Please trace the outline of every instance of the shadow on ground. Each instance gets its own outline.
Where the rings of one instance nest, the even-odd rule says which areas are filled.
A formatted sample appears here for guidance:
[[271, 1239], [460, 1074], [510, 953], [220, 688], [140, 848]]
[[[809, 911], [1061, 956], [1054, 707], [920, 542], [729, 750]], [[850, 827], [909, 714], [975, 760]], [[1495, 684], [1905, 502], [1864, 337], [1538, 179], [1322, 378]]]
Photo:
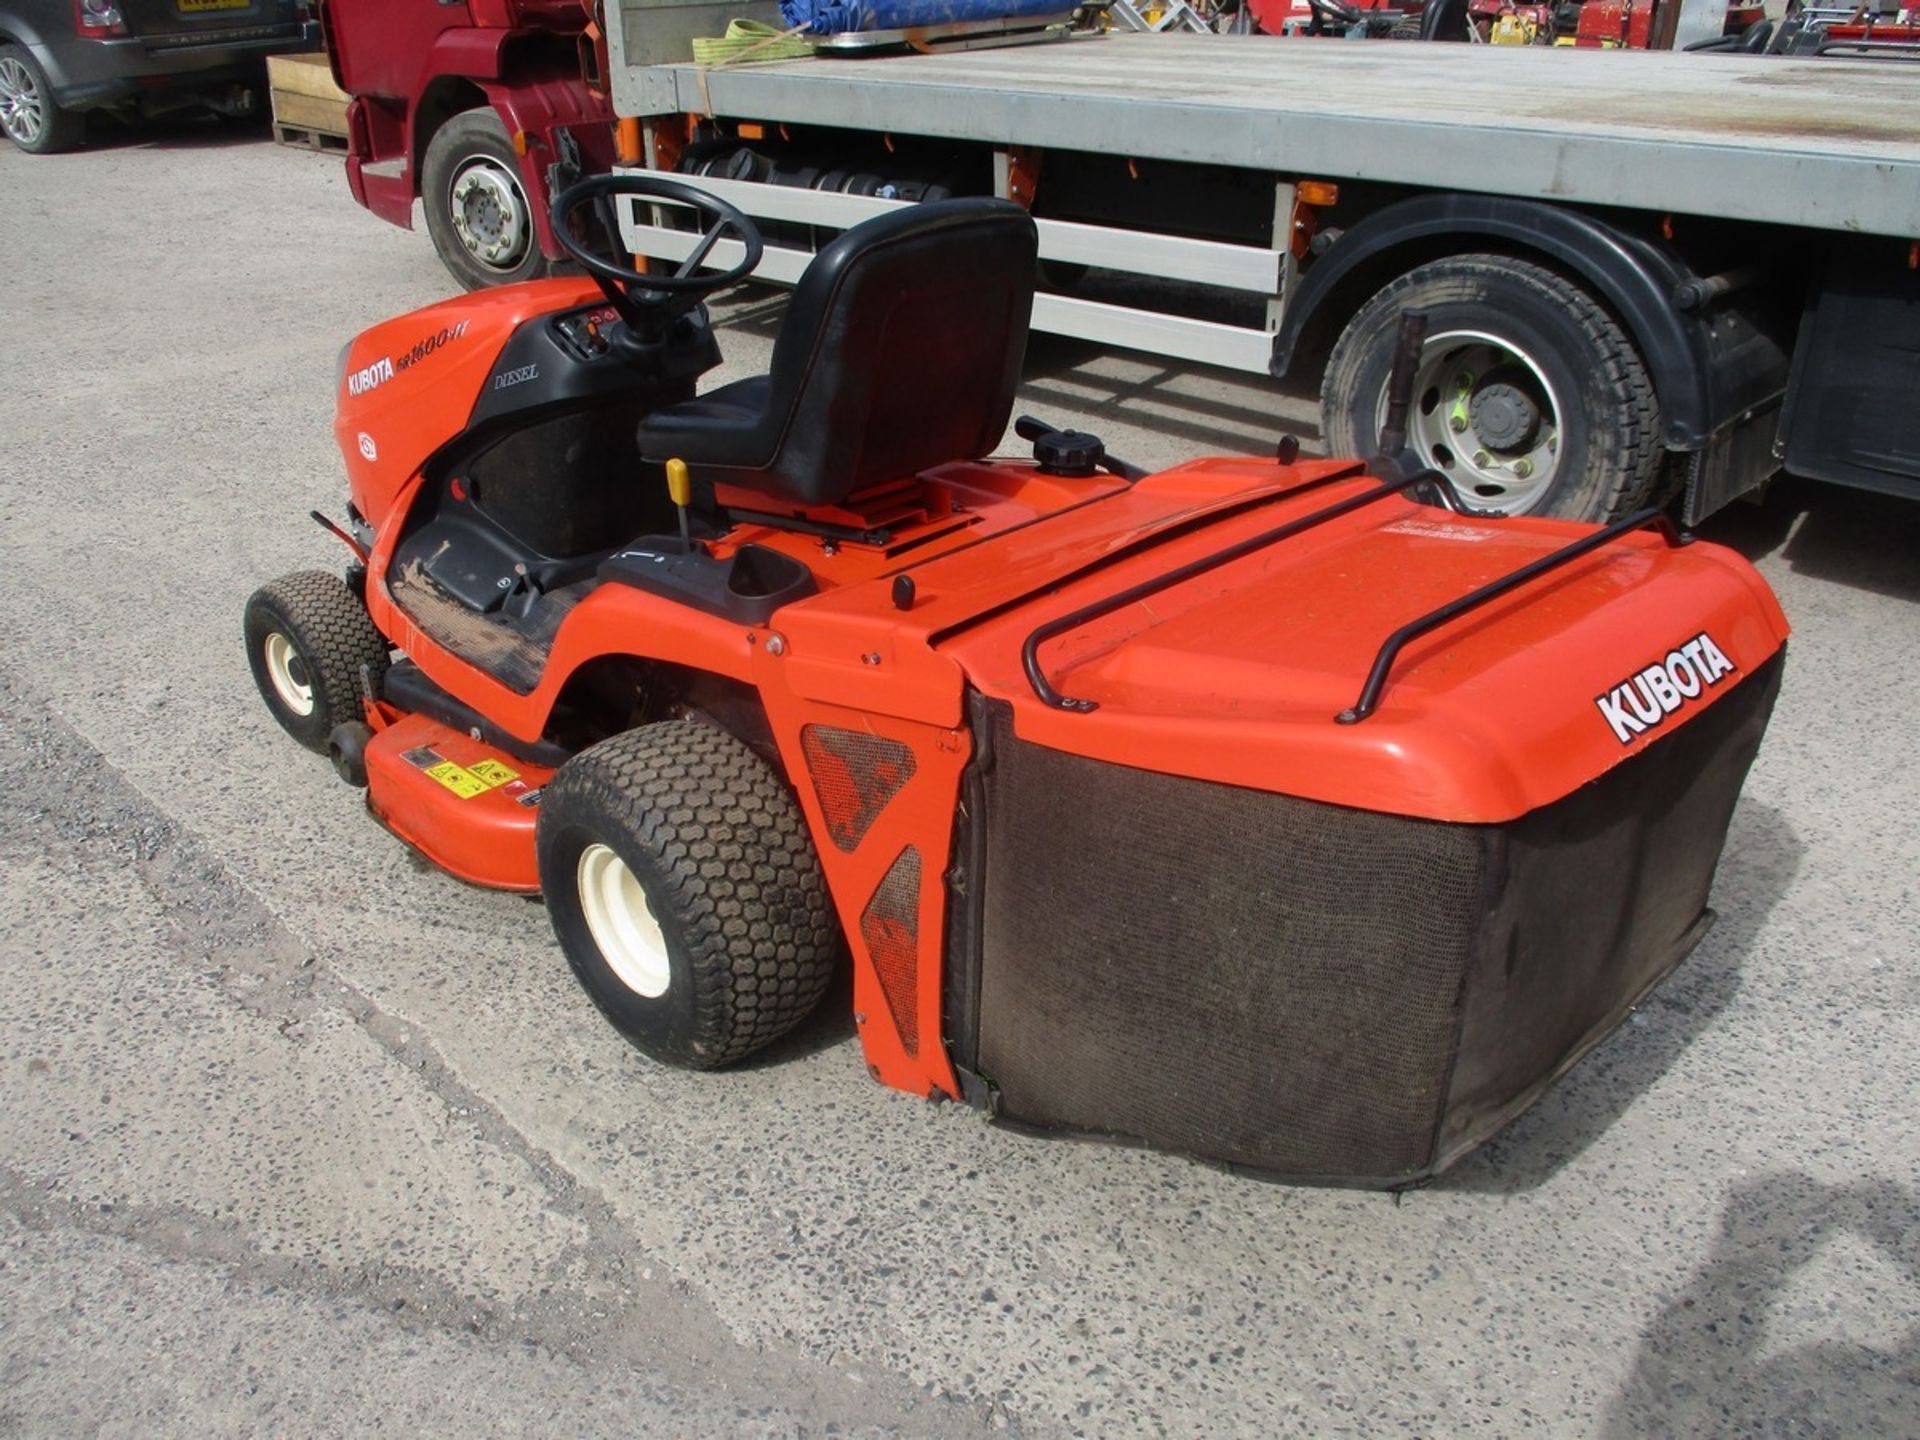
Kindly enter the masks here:
[[1737, 502], [1707, 520], [1700, 528], [1701, 537], [1731, 546], [1753, 560], [1778, 553], [1795, 573], [1906, 601], [1920, 602], [1920, 506], [1911, 499], [1786, 477], [1771, 485], [1760, 504]]
[[1563, 1077], [1532, 1109], [1436, 1183], [1438, 1187], [1476, 1193], [1515, 1193], [1542, 1186], [1598, 1139], [1680, 1059], [1690, 1045], [1715, 1023], [1741, 987], [1741, 967], [1771, 911], [1799, 868], [1804, 848], [1780, 811], [1748, 798], [1736, 809], [1712, 894], [1719, 920], [1690, 957], [1644, 1001], [1632, 1018]]
[[[1712, 1249], [1685, 1288], [1667, 1303], [1641, 1338], [1629, 1377], [1610, 1404], [1598, 1433], [1612, 1440], [1648, 1435], [1911, 1435], [1915, 1430], [1920, 1383], [1920, 1330], [1888, 1331], [1874, 1305], [1874, 1283], [1889, 1278], [1902, 1294], [1920, 1284], [1920, 1197], [1902, 1184], [1864, 1179], [1835, 1185], [1789, 1171], [1747, 1177], [1732, 1189]], [[1818, 1311], [1810, 1326], [1793, 1312], [1795, 1280], [1825, 1253], [1846, 1272], [1820, 1275], [1805, 1307]], [[1871, 1338], [1850, 1339], [1838, 1333], [1851, 1317]], [[1818, 1330], [1819, 1334], [1795, 1344], [1794, 1329]]]
[[101, 112], [88, 114], [86, 143], [81, 149], [53, 158], [51, 163], [72, 164], [91, 154], [102, 154], [142, 148], [157, 150], [208, 149], [272, 143], [271, 119], [265, 114], [234, 119], [202, 111], [182, 110], [148, 118], [121, 119]]

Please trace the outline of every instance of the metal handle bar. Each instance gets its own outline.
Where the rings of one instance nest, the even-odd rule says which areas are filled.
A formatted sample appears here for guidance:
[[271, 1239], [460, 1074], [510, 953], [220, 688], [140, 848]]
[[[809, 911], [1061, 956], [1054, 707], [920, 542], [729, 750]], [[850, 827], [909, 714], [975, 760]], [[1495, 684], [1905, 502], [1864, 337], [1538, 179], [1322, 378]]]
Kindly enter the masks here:
[[1651, 524], [1659, 528], [1671, 546], [1691, 544], [1692, 536], [1678, 530], [1671, 519], [1659, 508], [1648, 508], [1628, 516], [1493, 581], [1400, 627], [1381, 645], [1355, 705], [1334, 717], [1339, 724], [1354, 724], [1367, 719], [1377, 707], [1393, 663], [1408, 642], [1552, 570], [1565, 565], [1627, 533]]

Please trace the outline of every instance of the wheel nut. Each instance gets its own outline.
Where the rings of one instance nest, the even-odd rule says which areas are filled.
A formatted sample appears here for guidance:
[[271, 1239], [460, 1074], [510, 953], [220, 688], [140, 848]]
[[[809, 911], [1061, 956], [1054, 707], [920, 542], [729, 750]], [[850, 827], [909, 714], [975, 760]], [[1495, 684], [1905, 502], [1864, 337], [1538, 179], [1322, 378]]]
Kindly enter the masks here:
[[1533, 472], [1533, 463], [1525, 457], [1515, 461], [1512, 468], [1516, 477], [1523, 480], [1529, 478]]
[[1486, 450], [1477, 450], [1473, 457], [1473, 462], [1476, 466], [1484, 468], [1492, 465], [1492, 457]]
[[1468, 421], [1464, 416], [1456, 415], [1449, 418], [1448, 425], [1451, 432], [1457, 434], [1462, 433], [1467, 429]]

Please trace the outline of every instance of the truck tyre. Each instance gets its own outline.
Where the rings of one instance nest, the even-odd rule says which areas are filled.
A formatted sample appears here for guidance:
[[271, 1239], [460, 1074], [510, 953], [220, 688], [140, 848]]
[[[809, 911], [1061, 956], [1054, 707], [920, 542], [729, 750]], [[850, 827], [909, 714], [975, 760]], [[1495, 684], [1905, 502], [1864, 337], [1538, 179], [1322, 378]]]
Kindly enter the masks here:
[[448, 271], [468, 290], [543, 277], [549, 265], [540, 248], [534, 211], [513, 146], [497, 113], [486, 106], [457, 113], [435, 132], [425, 150], [421, 171], [421, 190], [429, 234]]
[[373, 625], [362, 602], [336, 574], [308, 570], [283, 577], [255, 591], [246, 604], [243, 625], [249, 663], [258, 688], [271, 713], [284, 730], [306, 748], [325, 755], [334, 727], [363, 719], [363, 696], [377, 692], [389, 663], [389, 646]]
[[1628, 335], [1583, 289], [1554, 271], [1508, 256], [1472, 254], [1431, 261], [1396, 279], [1360, 307], [1333, 347], [1321, 390], [1327, 452], [1337, 455], [1372, 455], [1385, 414], [1387, 381], [1402, 313], [1424, 307], [1431, 316], [1409, 416], [1408, 440], [1422, 460], [1449, 477], [1469, 509], [1509, 514], [1528, 513], [1599, 522], [1619, 517], [1648, 502], [1664, 461], [1659, 406], [1647, 371]]
[[742, 741], [698, 720], [646, 725], [595, 745], [565, 764], [542, 793], [536, 840], [540, 880], [555, 931], [580, 982], [608, 1018], [646, 1054], [668, 1065], [707, 1070], [734, 1062], [785, 1034], [814, 1008], [831, 981], [839, 952], [829, 893], [797, 803], [772, 768]]
[[28, 50], [16, 44], [0, 44], [0, 128], [15, 145], [28, 153], [47, 154], [73, 149], [84, 142], [86, 125], [84, 113], [62, 109], [54, 103], [48, 76]]

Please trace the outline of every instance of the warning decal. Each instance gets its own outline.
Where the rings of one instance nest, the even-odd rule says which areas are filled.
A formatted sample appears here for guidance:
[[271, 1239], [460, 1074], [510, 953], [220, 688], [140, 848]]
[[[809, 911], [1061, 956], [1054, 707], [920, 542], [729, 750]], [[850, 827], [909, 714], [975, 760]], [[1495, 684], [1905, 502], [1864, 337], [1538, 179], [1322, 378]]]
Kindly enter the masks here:
[[464, 767], [443, 757], [431, 746], [423, 746], [403, 753], [403, 758], [460, 798], [469, 799], [493, 789], [520, 781], [518, 772], [496, 759], [484, 758]]
[[425, 773], [441, 785], [464, 799], [483, 793], [491, 787], [471, 771], [451, 761], [443, 761], [426, 769]]
[[517, 772], [501, 762], [491, 759], [483, 759], [467, 767], [469, 772], [483, 781], [487, 789], [504, 785], [519, 778]]

